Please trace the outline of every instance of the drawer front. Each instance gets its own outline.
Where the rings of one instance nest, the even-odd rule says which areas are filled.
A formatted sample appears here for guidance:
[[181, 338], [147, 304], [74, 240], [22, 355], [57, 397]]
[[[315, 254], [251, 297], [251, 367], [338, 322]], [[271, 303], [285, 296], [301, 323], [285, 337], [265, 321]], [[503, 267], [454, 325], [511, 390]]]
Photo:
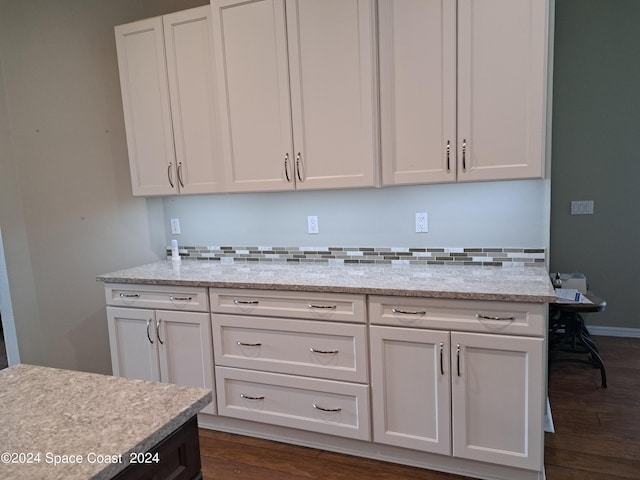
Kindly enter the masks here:
[[217, 365], [309, 376], [338, 380], [367, 383], [367, 365], [366, 326], [331, 322], [307, 321], [234, 315], [212, 314], [215, 361]]
[[547, 308], [545, 304], [530, 303], [440, 299], [384, 296], [370, 296], [369, 301], [370, 324], [423, 328], [496, 333], [532, 336], [544, 336], [547, 322]]
[[218, 413], [225, 416], [363, 440], [370, 440], [369, 405], [369, 387], [364, 385], [253, 371], [223, 367], [216, 367], [216, 390], [218, 402]]
[[105, 284], [106, 305], [140, 308], [160, 309], [167, 310], [208, 311], [208, 296], [206, 287], [190, 287], [155, 285], [117, 284]]
[[211, 312], [224, 313], [269, 316], [290, 318], [311, 319], [366, 323], [365, 295], [332, 294], [301, 292], [289, 292], [241, 289], [210, 289]]

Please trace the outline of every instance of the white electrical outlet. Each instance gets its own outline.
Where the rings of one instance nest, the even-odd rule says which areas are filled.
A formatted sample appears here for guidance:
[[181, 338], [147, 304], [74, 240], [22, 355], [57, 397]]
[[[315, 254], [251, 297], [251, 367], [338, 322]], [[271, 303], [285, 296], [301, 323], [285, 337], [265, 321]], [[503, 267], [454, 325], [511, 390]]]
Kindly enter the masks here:
[[428, 233], [428, 214], [425, 212], [415, 213], [415, 233]]
[[318, 217], [316, 216], [308, 216], [308, 233], [311, 234], [318, 234], [319, 232]]
[[180, 223], [178, 218], [173, 218], [170, 220], [171, 228], [171, 233], [177, 235], [177, 234], [181, 234]]

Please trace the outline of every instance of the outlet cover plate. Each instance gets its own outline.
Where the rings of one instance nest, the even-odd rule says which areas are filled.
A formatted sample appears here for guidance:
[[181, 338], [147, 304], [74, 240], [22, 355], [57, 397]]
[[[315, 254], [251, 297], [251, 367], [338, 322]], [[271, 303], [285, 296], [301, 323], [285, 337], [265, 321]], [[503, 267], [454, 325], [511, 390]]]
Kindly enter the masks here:
[[428, 233], [428, 214], [425, 212], [420, 212], [415, 214], [415, 233]]

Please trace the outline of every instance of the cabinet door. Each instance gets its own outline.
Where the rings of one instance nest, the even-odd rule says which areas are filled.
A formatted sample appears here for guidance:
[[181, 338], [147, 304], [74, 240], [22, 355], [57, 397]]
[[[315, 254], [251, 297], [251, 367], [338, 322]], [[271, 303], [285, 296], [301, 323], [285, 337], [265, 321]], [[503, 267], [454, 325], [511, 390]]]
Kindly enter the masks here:
[[373, 433], [375, 442], [447, 455], [451, 455], [449, 332], [410, 329], [404, 328], [371, 326], [370, 330], [371, 352], [371, 379], [373, 414]]
[[458, 181], [467, 181], [542, 177], [545, 152], [546, 75], [548, 2], [539, 0], [458, 0]]
[[452, 182], [456, 180], [456, 19], [455, 2], [443, 2], [439, 0], [380, 0], [379, 7], [380, 94], [382, 163], [383, 183], [389, 185], [421, 183]]
[[543, 339], [481, 334], [451, 332], [453, 447], [454, 456], [523, 468], [538, 470], [542, 469], [542, 457], [544, 394], [542, 390], [544, 365], [543, 354]]
[[257, 191], [294, 189], [290, 97], [288, 74], [284, 0], [258, 0], [250, 2], [243, 0], [212, 0], [214, 42], [219, 104], [221, 111], [221, 127], [227, 191]]
[[113, 375], [123, 377], [151, 381], [160, 381], [160, 376], [156, 336], [155, 335], [155, 314], [154, 310], [106, 307]]
[[287, 25], [296, 171], [296, 189], [309, 189], [375, 186], [377, 158], [375, 128], [375, 77], [374, 6], [370, 0], [287, 0]]
[[[160, 381], [185, 386], [213, 389], [213, 361], [210, 317], [209, 313], [164, 311], [157, 311], [156, 316], [159, 326], [157, 330], [160, 366]], [[202, 409], [203, 413], [215, 414], [215, 407], [213, 403]]]
[[182, 11], [163, 17], [168, 75], [176, 159], [176, 176], [173, 182], [178, 182], [180, 193], [212, 193], [223, 190], [223, 165], [219, 130], [215, 102], [215, 77], [213, 67], [213, 45], [211, 37], [211, 7], [207, 5], [200, 7]]
[[164, 195], [177, 193], [177, 185], [174, 180], [176, 172], [171, 113], [165, 56], [162, 19], [158, 17], [115, 27], [116, 42], [128, 151], [133, 195]]

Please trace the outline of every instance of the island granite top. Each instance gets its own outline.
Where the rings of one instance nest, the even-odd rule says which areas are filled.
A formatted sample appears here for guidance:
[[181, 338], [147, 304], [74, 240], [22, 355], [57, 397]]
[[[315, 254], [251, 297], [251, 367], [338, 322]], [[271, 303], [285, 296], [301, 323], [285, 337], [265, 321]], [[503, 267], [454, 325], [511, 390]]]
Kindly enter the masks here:
[[[213, 399], [210, 390], [128, 379], [96, 374], [20, 364], [0, 371], [0, 404], [4, 413], [0, 416], [0, 452], [3, 456], [0, 465], [0, 478], [17, 480], [50, 479], [110, 479], [129, 465], [129, 454], [148, 451], [185, 423]], [[64, 463], [53, 465], [56, 459]]]
[[98, 276], [98, 280], [107, 283], [122, 283], [230, 288], [241, 288], [401, 296], [548, 303], [555, 300], [555, 294], [545, 267], [518, 267], [435, 265], [333, 265], [308, 263], [290, 264], [259, 262], [225, 264], [190, 260], [180, 262], [162, 261]]

